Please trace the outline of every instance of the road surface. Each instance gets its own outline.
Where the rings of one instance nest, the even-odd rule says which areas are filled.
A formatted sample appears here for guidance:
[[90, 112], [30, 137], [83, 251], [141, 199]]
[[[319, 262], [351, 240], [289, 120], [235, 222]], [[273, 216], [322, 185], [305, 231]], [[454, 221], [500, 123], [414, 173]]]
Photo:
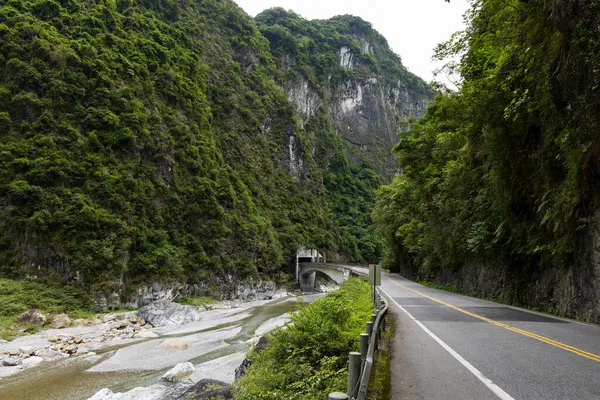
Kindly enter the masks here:
[[586, 324], [527, 311], [500, 304], [425, 287], [392, 274], [382, 274], [382, 289], [389, 299], [390, 311], [395, 318], [397, 329], [393, 345], [392, 376], [392, 400], [436, 399], [516, 400], [527, 399], [552, 400], [600, 400], [600, 326]]

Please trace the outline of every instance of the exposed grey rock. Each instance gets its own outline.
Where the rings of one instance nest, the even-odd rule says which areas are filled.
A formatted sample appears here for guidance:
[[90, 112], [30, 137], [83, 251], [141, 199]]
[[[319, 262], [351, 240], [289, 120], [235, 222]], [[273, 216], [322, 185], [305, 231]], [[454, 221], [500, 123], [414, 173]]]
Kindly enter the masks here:
[[126, 320], [122, 320], [117, 323], [115, 327], [117, 329], [123, 329], [129, 326], [129, 322]]
[[[235, 379], [236, 381], [240, 379], [246, 375], [247, 370], [251, 365], [252, 363], [247, 357], [235, 371]], [[265, 336], [261, 336], [255, 347], [255, 352], [260, 352], [270, 346], [270, 342], [266, 338]]]
[[96, 325], [96, 321], [91, 319], [76, 319], [72, 321], [74, 326], [91, 326]]
[[159, 335], [149, 330], [140, 330], [136, 335], [136, 337], [143, 338], [158, 338], [159, 336]]
[[195, 370], [194, 366], [189, 362], [184, 362], [177, 365], [163, 375], [161, 379], [171, 382], [180, 382], [189, 377]]
[[200, 320], [201, 316], [196, 306], [182, 305], [169, 301], [163, 300], [152, 303], [140, 309], [138, 313], [139, 318], [151, 324], [156, 327], [179, 325]]
[[107, 299], [105, 294], [101, 292], [98, 292], [94, 294], [93, 301], [93, 306], [95, 310], [100, 311], [105, 311], [109, 308], [108, 307]]
[[23, 354], [24, 355], [30, 355], [34, 353], [35, 349], [33, 346], [23, 346], [18, 349], [19, 353]]
[[4, 366], [10, 367], [19, 365], [21, 362], [20, 360], [14, 357], [8, 357], [3, 359], [2, 364]]
[[121, 303], [120, 301], [120, 297], [118, 293], [112, 293], [108, 296], [107, 301], [107, 308], [110, 309], [114, 309], [119, 308]]
[[61, 350], [66, 353], [72, 354], [76, 352], [78, 348], [78, 346], [74, 344], [68, 344]]
[[64, 314], [59, 314], [54, 316], [51, 324], [53, 329], [58, 329], [65, 328], [69, 326], [71, 322], [71, 320], [67, 315], [67, 314], [62, 313]]
[[29, 324], [44, 325], [47, 320], [45, 316], [38, 310], [30, 310], [20, 315], [17, 319], [17, 322], [23, 324]]
[[117, 315], [112, 313], [111, 314], [107, 314], [105, 315], [101, 318], [103, 322], [107, 322], [115, 320], [117, 317]]
[[183, 290], [184, 285], [180, 283], [164, 284], [158, 282], [154, 282], [148, 286], [138, 287], [134, 293], [125, 295], [125, 301], [121, 303], [121, 307], [142, 307], [157, 301], [163, 301], [161, 300], [169, 301], [175, 298], [180, 294], [187, 291]]
[[214, 399], [225, 400], [233, 400], [233, 396], [231, 388], [227, 383], [212, 379], [203, 379], [192, 386], [186, 387], [166, 394], [161, 400], [210, 400]]
[[113, 393], [110, 389], [106, 388], [102, 389], [87, 400], [159, 400], [166, 391], [166, 387], [161, 385], [153, 385], [149, 387], [137, 387], [125, 393]]
[[22, 361], [22, 365], [25, 367], [30, 367], [35, 366], [43, 362], [45, 360], [41, 357], [36, 356], [32, 356], [23, 360]]
[[78, 347], [75, 354], [80, 355], [81, 355], [85, 354], [89, 352], [89, 349], [84, 345]]

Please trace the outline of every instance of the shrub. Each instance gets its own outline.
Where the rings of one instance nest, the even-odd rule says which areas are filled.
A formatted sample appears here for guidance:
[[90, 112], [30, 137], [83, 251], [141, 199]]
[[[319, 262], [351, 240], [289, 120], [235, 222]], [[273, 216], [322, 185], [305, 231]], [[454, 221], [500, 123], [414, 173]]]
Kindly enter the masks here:
[[276, 330], [267, 336], [271, 345], [260, 353], [252, 352], [249, 356], [253, 363], [248, 370], [247, 375], [236, 384], [236, 398], [243, 400], [292, 399], [305, 400], [326, 398], [329, 392], [344, 390], [347, 380], [348, 352], [358, 350], [359, 336], [373, 311], [370, 288], [363, 278], [350, 278], [338, 291], [332, 292], [294, 314], [289, 325]]

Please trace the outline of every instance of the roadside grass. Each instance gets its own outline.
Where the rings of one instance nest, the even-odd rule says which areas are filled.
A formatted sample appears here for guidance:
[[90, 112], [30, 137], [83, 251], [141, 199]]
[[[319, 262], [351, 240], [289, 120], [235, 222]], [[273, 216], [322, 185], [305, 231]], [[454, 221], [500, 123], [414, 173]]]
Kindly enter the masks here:
[[52, 286], [34, 282], [22, 281], [0, 278], [0, 339], [11, 340], [17, 336], [36, 332], [41, 328], [36, 325], [29, 325], [25, 326], [17, 324], [16, 320], [19, 315], [26, 311], [33, 309], [39, 309], [47, 318], [48, 325], [53, 316], [60, 313], [66, 313], [72, 318], [94, 318], [96, 314], [92, 309], [92, 301], [88, 294], [80, 288], [73, 286]]
[[324, 297], [301, 309], [291, 317], [292, 324], [274, 331], [266, 336], [271, 345], [261, 352], [251, 352], [248, 356], [252, 363], [245, 376], [234, 384], [235, 396], [237, 400], [276, 400], [280, 399], [299, 400], [325, 400], [330, 392], [340, 391], [345, 392], [347, 384], [347, 373], [348, 353], [359, 349], [359, 335], [363, 332], [373, 310], [370, 287], [364, 278], [353, 278], [347, 280], [339, 290], [330, 292]]

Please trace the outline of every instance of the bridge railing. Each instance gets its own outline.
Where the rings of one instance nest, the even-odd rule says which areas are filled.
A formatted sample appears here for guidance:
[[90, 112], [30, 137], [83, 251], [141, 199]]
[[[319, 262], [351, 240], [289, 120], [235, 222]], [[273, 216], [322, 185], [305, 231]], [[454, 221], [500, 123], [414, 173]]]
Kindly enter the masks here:
[[374, 363], [374, 354], [378, 346], [378, 342], [382, 336], [382, 331], [385, 330], [385, 319], [388, 309], [388, 303], [386, 298], [379, 293], [379, 289], [377, 289], [376, 304], [376, 313], [371, 316], [371, 321], [366, 323], [366, 334], [360, 334], [360, 353], [351, 351], [349, 359], [348, 382], [348, 388], [347, 393], [334, 392], [329, 395], [329, 400], [366, 400], [368, 392], [368, 388], [372, 370]]

